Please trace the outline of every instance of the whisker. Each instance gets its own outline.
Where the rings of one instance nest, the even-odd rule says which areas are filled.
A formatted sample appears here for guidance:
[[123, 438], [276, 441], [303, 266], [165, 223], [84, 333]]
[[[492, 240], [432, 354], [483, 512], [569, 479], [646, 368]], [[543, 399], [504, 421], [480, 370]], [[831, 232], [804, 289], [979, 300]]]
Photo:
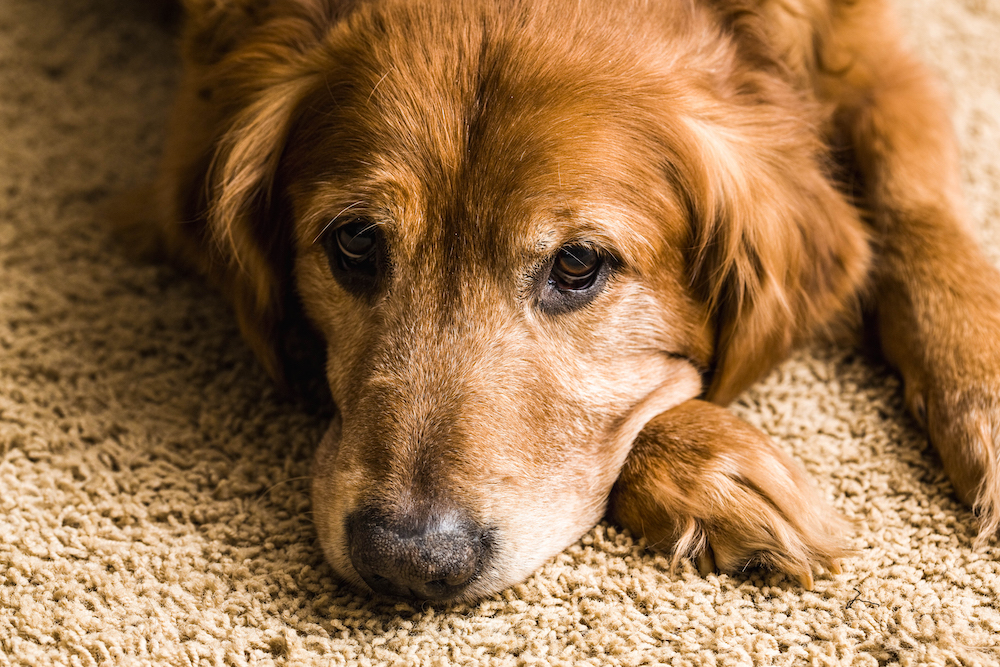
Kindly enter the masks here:
[[369, 225], [363, 229], [358, 232], [353, 238], [352, 236], [352, 241], [358, 237], [368, 233], [370, 231], [378, 226], [378, 224], [373, 222]]
[[355, 201], [344, 208], [327, 223], [314, 239], [312, 243], [316, 244], [319, 240], [334, 223], [345, 213], [355, 207], [364, 203], [361, 201]]
[[311, 479], [311, 476], [302, 476], [298, 477], [294, 477], [282, 480], [275, 483], [260, 493], [253, 503], [257, 505], [272, 491], [276, 488], [284, 484], [298, 481]]
[[395, 68], [395, 66], [393, 66], [383, 75], [375, 85], [366, 100], [366, 104], [368, 104], [378, 88], [382, 83]]

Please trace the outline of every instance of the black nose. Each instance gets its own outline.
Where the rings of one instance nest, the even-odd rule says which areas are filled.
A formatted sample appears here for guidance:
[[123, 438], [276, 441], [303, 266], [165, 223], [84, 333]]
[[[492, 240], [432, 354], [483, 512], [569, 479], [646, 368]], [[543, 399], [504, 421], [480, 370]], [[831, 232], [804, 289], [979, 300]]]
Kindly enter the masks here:
[[396, 517], [370, 510], [352, 513], [347, 521], [349, 552], [354, 568], [373, 590], [387, 595], [435, 600], [442, 600], [457, 597], [477, 578], [490, 550], [490, 532], [457, 512], [428, 513], [424, 516], [411, 515]]

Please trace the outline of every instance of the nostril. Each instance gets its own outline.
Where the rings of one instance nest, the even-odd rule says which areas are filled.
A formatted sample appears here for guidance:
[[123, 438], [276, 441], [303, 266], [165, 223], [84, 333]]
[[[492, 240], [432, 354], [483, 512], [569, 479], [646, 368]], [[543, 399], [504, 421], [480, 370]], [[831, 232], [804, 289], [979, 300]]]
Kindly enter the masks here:
[[461, 572], [446, 578], [432, 581], [431, 584], [436, 585], [458, 586], [467, 583], [473, 573], [469, 572]]
[[380, 513], [364, 511], [352, 514], [347, 522], [350, 558], [357, 572], [374, 591], [395, 596], [410, 596], [428, 599], [444, 599], [456, 597], [478, 576], [489, 550], [488, 533], [475, 522], [467, 519], [457, 520], [454, 513], [430, 514], [420, 522], [412, 516], [388, 518]]

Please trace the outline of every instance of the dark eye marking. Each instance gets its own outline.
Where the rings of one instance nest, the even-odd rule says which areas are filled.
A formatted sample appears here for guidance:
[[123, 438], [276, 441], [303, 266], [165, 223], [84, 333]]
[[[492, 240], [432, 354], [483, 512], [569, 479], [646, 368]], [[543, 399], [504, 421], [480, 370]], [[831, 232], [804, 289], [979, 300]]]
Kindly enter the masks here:
[[385, 265], [384, 239], [380, 226], [367, 217], [359, 217], [328, 230], [321, 237], [328, 259], [332, 275], [349, 291], [361, 296], [370, 296], [375, 292]]
[[540, 304], [543, 309], [556, 314], [573, 310], [583, 307], [599, 294], [605, 285], [610, 268], [610, 260], [599, 249], [587, 244], [578, 242], [568, 244], [560, 248], [552, 260], [546, 280], [542, 286]]

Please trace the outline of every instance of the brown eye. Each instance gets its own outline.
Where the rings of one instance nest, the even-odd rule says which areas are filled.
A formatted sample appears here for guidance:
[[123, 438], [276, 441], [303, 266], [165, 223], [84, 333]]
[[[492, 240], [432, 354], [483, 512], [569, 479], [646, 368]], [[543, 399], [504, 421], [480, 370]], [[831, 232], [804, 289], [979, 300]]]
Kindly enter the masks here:
[[558, 289], [562, 291], [570, 291], [585, 290], [592, 286], [600, 270], [602, 263], [600, 255], [594, 248], [584, 245], [568, 245], [560, 249], [555, 259], [551, 272], [550, 282]]
[[338, 227], [335, 231], [336, 240], [339, 251], [345, 263], [351, 265], [361, 265], [373, 259], [376, 245], [377, 226], [364, 218]]
[[586, 243], [577, 242], [568, 244], [560, 248], [547, 266], [548, 274], [541, 283], [539, 306], [547, 313], [556, 315], [584, 308], [603, 291], [608, 282], [609, 277], [618, 265], [613, 255]]
[[360, 217], [352, 221], [337, 227], [324, 234], [323, 241], [332, 274], [346, 289], [359, 295], [373, 295], [385, 266], [385, 255], [383, 238], [381, 228], [370, 219]]

